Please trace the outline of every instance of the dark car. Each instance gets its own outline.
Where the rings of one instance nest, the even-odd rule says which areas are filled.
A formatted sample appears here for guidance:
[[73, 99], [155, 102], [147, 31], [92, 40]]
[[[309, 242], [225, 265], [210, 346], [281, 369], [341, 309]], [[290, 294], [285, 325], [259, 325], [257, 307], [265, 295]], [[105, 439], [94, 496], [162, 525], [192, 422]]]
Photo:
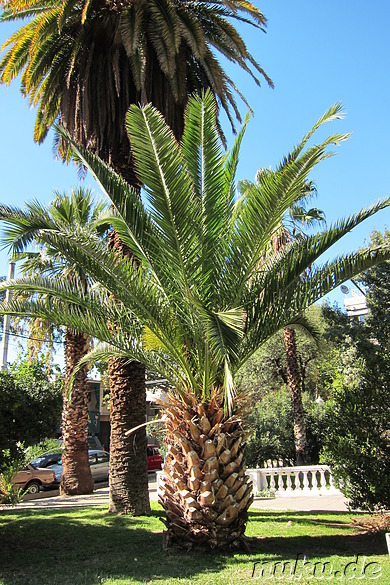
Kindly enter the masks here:
[[[62, 452], [55, 453], [51, 452], [52, 453], [46, 453], [36, 458], [32, 463], [36, 467], [42, 468], [46, 468], [52, 464], [56, 464], [60, 462], [62, 457]], [[87, 438], [89, 450], [95, 449], [104, 451], [104, 448], [101, 443], [97, 436], [88, 436]], [[60, 450], [63, 445], [62, 439], [57, 442]]]
[[36, 467], [42, 468], [46, 468], [50, 465], [57, 463], [61, 461], [62, 455], [62, 453], [48, 453], [40, 456], [33, 461], [32, 460], [32, 464]]
[[88, 445], [88, 449], [91, 450], [98, 450], [105, 451], [105, 449], [104, 447], [97, 436], [89, 436], [87, 437]]

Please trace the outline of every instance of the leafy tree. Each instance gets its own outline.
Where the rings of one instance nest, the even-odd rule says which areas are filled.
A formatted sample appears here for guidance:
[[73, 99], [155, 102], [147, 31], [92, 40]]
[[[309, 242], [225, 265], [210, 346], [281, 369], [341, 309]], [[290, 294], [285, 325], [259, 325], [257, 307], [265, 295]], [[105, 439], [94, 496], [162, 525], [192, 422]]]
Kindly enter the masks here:
[[[265, 460], [283, 460], [290, 463], [295, 460], [292, 407], [286, 392], [287, 384], [287, 371], [286, 354], [282, 332], [278, 332], [262, 346], [241, 370], [235, 380], [241, 392], [254, 395], [252, 413], [249, 418], [249, 426], [252, 431], [248, 445], [248, 466], [262, 466]], [[302, 388], [302, 406], [305, 423], [307, 462], [314, 464], [318, 463], [321, 450], [323, 437], [329, 423], [329, 401], [316, 403], [317, 392], [324, 398], [328, 398], [331, 393], [331, 386], [337, 371], [336, 348], [331, 340], [325, 339], [326, 323], [322, 314], [323, 308], [315, 304], [305, 314], [318, 333], [316, 340], [301, 331], [296, 331], [297, 358]]]
[[[287, 382], [287, 372], [286, 353], [284, 345], [283, 332], [278, 332], [259, 349], [239, 372], [235, 381], [237, 385], [244, 392], [251, 393], [255, 402], [271, 392], [280, 390]], [[297, 358], [300, 378], [303, 393], [308, 391], [313, 398], [317, 388], [317, 368], [321, 366], [322, 359], [325, 363], [329, 360], [330, 346], [329, 340], [323, 342], [323, 334], [325, 330], [325, 321], [322, 315], [322, 310], [320, 306], [314, 304], [306, 313], [306, 317], [312, 326], [317, 332], [316, 340], [304, 331], [296, 330], [296, 338]], [[322, 379], [318, 379], [319, 385], [323, 388]]]
[[53, 377], [54, 372], [48, 370], [44, 361], [40, 359], [31, 364], [24, 358], [15, 363], [10, 372], [6, 371], [0, 371], [0, 469], [8, 460], [23, 457], [22, 443], [29, 445], [40, 441], [47, 437], [54, 436], [59, 426], [61, 415], [61, 396], [63, 384], [62, 380], [58, 375]]
[[[353, 506], [365, 509], [390, 508], [390, 386], [390, 361], [389, 357], [390, 337], [389, 314], [390, 302], [390, 264], [386, 262], [366, 272], [363, 277], [363, 282], [368, 286], [367, 301], [369, 313], [366, 325], [356, 323], [346, 326], [337, 315], [333, 322], [339, 324], [339, 336], [344, 338], [344, 345], [340, 354], [340, 372], [334, 384], [334, 405], [332, 421], [326, 441], [323, 457], [324, 461], [329, 463], [344, 492], [351, 500]], [[387, 229], [383, 236], [377, 232], [372, 235], [371, 242], [373, 249], [389, 242], [390, 236]]]
[[[268, 258], [259, 271], [259, 262], [269, 248], [270, 240], [286, 210], [298, 199], [303, 185], [314, 166], [329, 155], [328, 146], [344, 139], [345, 135], [333, 135], [320, 144], [308, 147], [305, 140], [299, 145], [300, 155], [286, 157], [276, 173], [265, 174], [258, 187], [236, 201], [234, 183], [242, 132], [229, 156], [224, 153], [216, 128], [217, 107], [209, 92], [202, 98], [194, 98], [187, 109], [185, 129], [180, 147], [159, 113], [150, 105], [140, 108], [132, 106], [127, 116], [127, 125], [140, 181], [146, 185], [147, 201], [144, 206], [137, 193], [95, 157], [69, 140], [80, 161], [92, 170], [115, 205], [115, 214], [107, 219], [139, 261], [122, 260], [83, 230], [64, 227], [60, 231], [49, 225], [42, 211], [42, 241], [48, 240], [62, 255], [78, 263], [103, 287], [86, 291], [75, 285], [71, 291], [65, 279], [21, 279], [3, 286], [32, 291], [31, 301], [2, 307], [2, 312], [44, 316], [56, 322], [90, 334], [102, 341], [81, 363], [114, 356], [138, 360], [167, 379], [175, 387], [164, 402], [167, 451], [162, 502], [166, 511], [167, 539], [186, 546], [232, 547], [240, 544], [244, 535], [248, 508], [252, 501], [252, 487], [245, 473], [245, 433], [241, 422], [247, 397], [236, 393], [232, 377], [267, 339], [284, 326], [305, 325], [301, 312], [346, 279], [390, 257], [389, 248], [380, 246], [375, 250], [361, 250], [321, 266], [313, 266], [314, 261], [355, 226], [390, 204], [387, 199], [311, 237], [296, 240]], [[1, 206], [0, 217], [11, 224], [22, 212]], [[336, 105], [322, 117], [323, 122], [334, 119], [341, 111]], [[33, 298], [38, 291], [50, 295], [50, 302]], [[132, 443], [137, 446], [137, 428]], [[301, 278], [310, 265], [310, 273]], [[69, 314], [69, 302], [75, 308]]]
[[[266, 461], [282, 461], [286, 465], [292, 465], [295, 458], [295, 447], [291, 398], [285, 387], [280, 390], [266, 395], [257, 404], [250, 416], [248, 421], [251, 432], [247, 447], [247, 461], [248, 467], [262, 467]], [[331, 401], [316, 403], [310, 395], [306, 394], [303, 397], [303, 406], [306, 425], [308, 459], [311, 464], [318, 464], [324, 439], [331, 422], [332, 413], [330, 409]]]
[[[59, 121], [69, 132], [75, 141], [99, 155], [133, 186], [139, 188], [124, 122], [129, 105], [150, 102], [160, 111], [178, 139], [183, 135], [184, 109], [189, 97], [195, 92], [207, 88], [212, 91], [233, 125], [234, 116], [240, 119], [235, 96], [245, 99], [215, 55], [221, 55], [245, 71], [259, 84], [259, 76], [272, 85], [271, 81], [249, 52], [234, 23], [247, 23], [265, 31], [266, 19], [253, 4], [239, 0], [216, 2], [169, 2], [162, 0], [133, 3], [127, 2], [89, 0], [84, 2], [54, 0], [44, 3], [34, 0], [7, 0], [3, 4], [2, 21], [30, 20], [8, 39], [3, 48], [8, 49], [0, 64], [0, 82], [8, 84], [20, 73], [22, 91], [32, 105], [38, 106], [34, 135], [35, 141], [42, 142], [55, 121]], [[135, 512], [144, 503], [143, 514], [151, 510], [143, 498], [134, 501], [134, 482], [138, 480], [137, 494], [147, 493], [147, 472], [144, 464], [134, 473], [134, 451], [130, 436], [125, 433], [133, 424], [134, 416], [138, 416], [138, 425], [144, 421], [146, 407], [145, 372], [143, 365], [116, 357], [109, 364], [111, 401], [110, 417], [111, 429], [110, 512]], [[108, 243], [122, 255], [130, 253], [114, 232]], [[146, 434], [138, 443], [137, 461], [146, 460]], [[70, 156], [67, 142], [57, 135], [58, 150], [64, 159]]]

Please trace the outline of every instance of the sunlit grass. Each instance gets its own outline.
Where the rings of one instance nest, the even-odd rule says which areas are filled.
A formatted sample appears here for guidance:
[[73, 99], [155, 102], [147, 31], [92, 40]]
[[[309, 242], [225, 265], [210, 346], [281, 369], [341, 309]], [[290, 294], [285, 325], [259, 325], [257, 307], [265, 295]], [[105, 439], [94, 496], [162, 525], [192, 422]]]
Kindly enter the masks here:
[[[109, 515], [106, 507], [77, 509], [15, 510], [0, 513], [0, 583], [4, 585], [114, 585], [150, 583], [182, 585], [244, 584], [255, 582], [317, 583], [350, 582], [353, 571], [356, 579], [362, 576], [361, 583], [371, 581], [375, 570], [379, 571], [376, 581], [381, 584], [390, 583], [390, 562], [383, 534], [370, 534], [354, 526], [351, 521], [353, 515], [346, 513], [291, 513], [256, 510], [251, 511], [247, 534], [251, 539], [249, 553], [224, 554], [192, 552], [184, 553], [176, 549], [162, 551], [162, 509], [153, 503], [153, 516], [137, 518]], [[321, 565], [309, 565], [309, 561], [324, 564], [324, 573], [320, 574]], [[281, 574], [282, 566], [278, 561], [286, 562], [284, 580]], [[348, 565], [346, 577], [343, 573], [348, 564], [356, 560], [358, 554], [357, 565]], [[329, 573], [330, 567], [326, 562], [332, 563], [333, 578]], [[365, 562], [366, 575], [360, 573]], [[308, 561], [302, 566], [303, 554]], [[367, 568], [367, 563], [377, 563]], [[315, 567], [316, 575], [312, 576]]]

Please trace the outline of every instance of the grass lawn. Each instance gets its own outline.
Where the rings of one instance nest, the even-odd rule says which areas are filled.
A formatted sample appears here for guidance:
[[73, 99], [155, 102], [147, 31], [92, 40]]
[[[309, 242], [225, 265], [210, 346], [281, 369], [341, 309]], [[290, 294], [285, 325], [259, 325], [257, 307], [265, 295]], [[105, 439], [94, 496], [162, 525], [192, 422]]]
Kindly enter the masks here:
[[[287, 513], [252, 510], [246, 535], [257, 538], [251, 543], [251, 553], [222, 554], [193, 552], [185, 553], [175, 549], [162, 552], [162, 524], [159, 519], [163, 512], [157, 504], [152, 504], [154, 514], [150, 517], [135, 518], [109, 515], [106, 507], [73, 509], [11, 510], [0, 512], [0, 585], [119, 585], [145, 583], [163, 585], [195, 585], [269, 583], [346, 583], [355, 580], [365, 584], [374, 580], [382, 585], [390, 585], [390, 561], [384, 535], [368, 533], [350, 523], [356, 515], [345, 513]], [[282, 565], [278, 561], [286, 562], [284, 576], [280, 575]], [[303, 554], [308, 561], [303, 567]]]

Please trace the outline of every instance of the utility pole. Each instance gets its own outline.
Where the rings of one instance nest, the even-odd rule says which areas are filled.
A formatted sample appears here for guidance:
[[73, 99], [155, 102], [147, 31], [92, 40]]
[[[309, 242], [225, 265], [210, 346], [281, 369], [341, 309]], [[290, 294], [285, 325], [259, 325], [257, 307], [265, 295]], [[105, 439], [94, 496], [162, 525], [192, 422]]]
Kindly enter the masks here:
[[[9, 341], [10, 317], [10, 315], [4, 315], [3, 326], [3, 334], [1, 356], [2, 356], [1, 363], [1, 370], [7, 370], [8, 343]], [[9, 272], [8, 279], [11, 280], [15, 277], [15, 262], [10, 262], [9, 267]], [[5, 299], [6, 303], [10, 302], [12, 298], [12, 291], [7, 290]]]

